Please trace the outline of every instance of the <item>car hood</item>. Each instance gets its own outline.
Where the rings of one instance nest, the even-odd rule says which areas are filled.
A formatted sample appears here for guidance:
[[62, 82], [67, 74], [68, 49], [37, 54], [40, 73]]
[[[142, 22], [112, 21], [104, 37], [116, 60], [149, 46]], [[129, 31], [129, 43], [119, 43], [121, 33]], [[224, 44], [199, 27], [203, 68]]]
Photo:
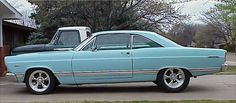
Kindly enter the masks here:
[[31, 52], [44, 51], [48, 51], [53, 50], [53, 46], [52, 45], [44, 44], [38, 44], [36, 45], [29, 45], [17, 47], [12, 50], [13, 53], [18, 52]]

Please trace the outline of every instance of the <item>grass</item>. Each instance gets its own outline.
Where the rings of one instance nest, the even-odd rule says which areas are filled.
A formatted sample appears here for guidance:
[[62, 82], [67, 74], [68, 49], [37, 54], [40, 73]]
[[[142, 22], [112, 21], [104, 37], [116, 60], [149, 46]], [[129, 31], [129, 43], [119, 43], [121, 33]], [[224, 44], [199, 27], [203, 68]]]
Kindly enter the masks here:
[[[52, 102], [55, 103], [236, 103], [236, 100], [181, 100], [179, 101], [72, 101], [56, 102]], [[30, 102], [33, 103], [52, 103], [50, 102]]]
[[222, 75], [228, 74], [232, 74], [235, 75], [236, 73], [236, 66], [229, 66], [224, 72], [216, 73]]

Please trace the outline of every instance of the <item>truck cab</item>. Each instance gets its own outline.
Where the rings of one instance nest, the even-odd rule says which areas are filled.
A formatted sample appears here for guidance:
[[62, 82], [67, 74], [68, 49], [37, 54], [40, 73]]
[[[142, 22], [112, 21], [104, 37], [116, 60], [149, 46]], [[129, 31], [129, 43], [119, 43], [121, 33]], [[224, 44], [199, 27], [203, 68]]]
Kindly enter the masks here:
[[29, 45], [17, 47], [12, 50], [12, 54], [11, 55], [23, 54], [24, 53], [41, 52], [45, 51], [62, 50], [69, 50], [75, 48], [77, 46], [84, 40], [88, 37], [91, 36], [91, 29], [89, 27], [77, 26], [75, 27], [64, 27], [58, 28], [58, 29], [54, 36], [49, 44], [45, 44]]

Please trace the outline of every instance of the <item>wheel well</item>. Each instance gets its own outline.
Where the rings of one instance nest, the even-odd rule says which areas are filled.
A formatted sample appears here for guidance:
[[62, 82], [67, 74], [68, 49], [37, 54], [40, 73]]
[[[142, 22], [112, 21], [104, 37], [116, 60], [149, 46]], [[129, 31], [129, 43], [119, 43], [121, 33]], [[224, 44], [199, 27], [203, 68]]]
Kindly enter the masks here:
[[[184, 68], [179, 68], [181, 69], [185, 72], [191, 77], [192, 77], [192, 73], [188, 70]], [[169, 68], [165, 68], [161, 69], [158, 73], [158, 74], [166, 70], [167, 69]]]
[[24, 81], [23, 81], [24, 83], [26, 79], [26, 75], [31, 71], [36, 70], [40, 70], [38, 69], [42, 70], [46, 70], [50, 72], [54, 77], [56, 79], [56, 83], [57, 83], [61, 84], [60, 83], [58, 79], [50, 69], [44, 68], [32, 68], [28, 69], [25, 73], [24, 77]]

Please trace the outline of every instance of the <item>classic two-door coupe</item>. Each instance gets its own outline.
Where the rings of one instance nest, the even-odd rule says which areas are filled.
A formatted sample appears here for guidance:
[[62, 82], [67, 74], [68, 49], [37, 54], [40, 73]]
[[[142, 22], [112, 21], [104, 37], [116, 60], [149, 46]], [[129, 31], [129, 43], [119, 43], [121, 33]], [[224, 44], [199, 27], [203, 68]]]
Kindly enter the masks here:
[[30, 92], [37, 94], [43, 94], [48, 93], [60, 84], [74, 84], [78, 85], [85, 84], [108, 83], [137, 82], [153, 82], [159, 86], [159, 87], [168, 92], [178, 92], [184, 90], [187, 86], [191, 77], [199, 76], [218, 72], [222, 71], [225, 64], [225, 57], [226, 51], [219, 49], [210, 49], [182, 47], [168, 39], [153, 32], [128, 30], [124, 30], [120, 31], [107, 31], [95, 33], [83, 42], [76, 48], [70, 51], [56, 51], [32, 53], [5, 57], [6, 65], [8, 69], [18, 82], [25, 82], [26, 86]]

